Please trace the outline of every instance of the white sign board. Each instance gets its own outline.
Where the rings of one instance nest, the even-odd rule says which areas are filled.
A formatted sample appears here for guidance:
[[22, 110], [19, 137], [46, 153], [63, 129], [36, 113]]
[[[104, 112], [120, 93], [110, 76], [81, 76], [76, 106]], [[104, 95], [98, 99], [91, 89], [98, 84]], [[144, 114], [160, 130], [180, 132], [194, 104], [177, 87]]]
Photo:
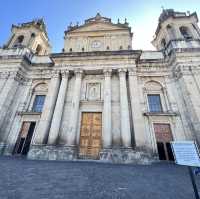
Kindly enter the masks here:
[[200, 167], [200, 163], [199, 152], [197, 147], [194, 141], [179, 141], [175, 142], [171, 142], [171, 144], [175, 158], [177, 164], [182, 165], [198, 167]]

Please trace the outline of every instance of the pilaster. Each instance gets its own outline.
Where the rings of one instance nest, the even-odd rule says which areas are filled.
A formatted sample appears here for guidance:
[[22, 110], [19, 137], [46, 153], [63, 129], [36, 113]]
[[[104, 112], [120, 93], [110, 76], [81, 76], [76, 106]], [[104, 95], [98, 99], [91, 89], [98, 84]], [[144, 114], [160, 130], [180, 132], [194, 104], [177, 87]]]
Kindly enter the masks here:
[[128, 103], [127, 86], [126, 78], [126, 74], [127, 70], [125, 69], [119, 69], [118, 72], [119, 72], [120, 86], [120, 113], [121, 131], [121, 135], [123, 147], [131, 147], [131, 138], [130, 121], [129, 108]]
[[140, 103], [139, 96], [140, 96], [139, 92], [137, 74], [136, 69], [129, 69], [128, 77], [129, 83], [130, 95], [131, 107], [132, 115], [132, 119], [134, 130], [134, 132], [135, 144], [137, 148], [144, 148], [147, 144], [147, 137], [145, 133], [144, 120], [142, 114], [142, 109], [140, 105]]
[[103, 148], [110, 148], [112, 144], [112, 121], [111, 114], [112, 116], [111, 103], [111, 80], [112, 70], [104, 70], [105, 81], [104, 82], [104, 98], [103, 115]]
[[69, 128], [66, 136], [67, 140], [67, 145], [72, 145], [72, 146], [76, 144], [77, 130], [79, 114], [80, 99], [81, 89], [81, 85], [83, 73], [83, 71], [79, 69], [74, 71], [75, 75], [75, 81], [73, 97], [72, 101], [71, 114], [69, 124]]
[[48, 140], [48, 144], [56, 144], [59, 134], [60, 127], [62, 118], [63, 111], [65, 98], [67, 89], [68, 81], [69, 71], [67, 70], [63, 71], [61, 73], [62, 78], [60, 87], [58, 96], [52, 121], [49, 135]]

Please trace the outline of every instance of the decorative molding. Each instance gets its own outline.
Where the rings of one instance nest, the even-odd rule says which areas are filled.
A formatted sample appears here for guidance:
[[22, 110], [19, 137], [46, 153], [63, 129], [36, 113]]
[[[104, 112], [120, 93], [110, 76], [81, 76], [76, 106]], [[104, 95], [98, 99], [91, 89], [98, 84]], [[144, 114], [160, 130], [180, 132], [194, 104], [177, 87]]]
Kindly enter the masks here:
[[176, 112], [144, 112], [143, 115], [146, 116], [159, 116], [157, 117], [164, 116], [178, 116], [178, 113]]
[[53, 70], [51, 73], [51, 77], [54, 78], [59, 78], [60, 76], [60, 70]]

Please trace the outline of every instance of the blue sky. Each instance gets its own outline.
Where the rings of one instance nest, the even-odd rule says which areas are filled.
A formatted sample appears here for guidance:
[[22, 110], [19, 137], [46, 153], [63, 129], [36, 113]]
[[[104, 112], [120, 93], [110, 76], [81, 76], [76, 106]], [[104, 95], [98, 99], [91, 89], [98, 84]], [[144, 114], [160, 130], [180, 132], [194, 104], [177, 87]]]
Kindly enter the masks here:
[[154, 49], [150, 42], [152, 40], [157, 24], [159, 16], [162, 10], [161, 7], [168, 8], [173, 8], [178, 11], [189, 11], [193, 12], [196, 11], [200, 19], [200, 0], [2, 0], [0, 6], [1, 10], [0, 15], [0, 46], [2, 46], [8, 39], [10, 35], [10, 29], [12, 24], [16, 24], [32, 20], [33, 19], [43, 17], [45, 21], [51, 44], [53, 48], [53, 52], [60, 52], [64, 45], [63, 39], [64, 31], [70, 22], [77, 23], [75, 22], [83, 23], [85, 19], [95, 16], [98, 11], [104, 16], [111, 18], [113, 22], [117, 22], [118, 17], [122, 22], [126, 17], [132, 28], [132, 32], [134, 33], [133, 42], [133, 49], [139, 49], [150, 50]]

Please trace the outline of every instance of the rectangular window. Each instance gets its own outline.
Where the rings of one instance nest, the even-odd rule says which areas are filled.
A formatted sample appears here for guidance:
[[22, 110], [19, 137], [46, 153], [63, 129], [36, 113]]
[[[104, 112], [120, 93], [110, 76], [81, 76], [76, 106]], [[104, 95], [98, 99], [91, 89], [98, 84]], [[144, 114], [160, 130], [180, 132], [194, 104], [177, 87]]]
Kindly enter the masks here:
[[158, 94], [148, 94], [147, 98], [148, 96], [149, 111], [152, 112], [162, 112], [162, 109], [160, 95]]
[[45, 99], [45, 95], [36, 95], [33, 105], [32, 111], [35, 112], [42, 112], [43, 107]]

